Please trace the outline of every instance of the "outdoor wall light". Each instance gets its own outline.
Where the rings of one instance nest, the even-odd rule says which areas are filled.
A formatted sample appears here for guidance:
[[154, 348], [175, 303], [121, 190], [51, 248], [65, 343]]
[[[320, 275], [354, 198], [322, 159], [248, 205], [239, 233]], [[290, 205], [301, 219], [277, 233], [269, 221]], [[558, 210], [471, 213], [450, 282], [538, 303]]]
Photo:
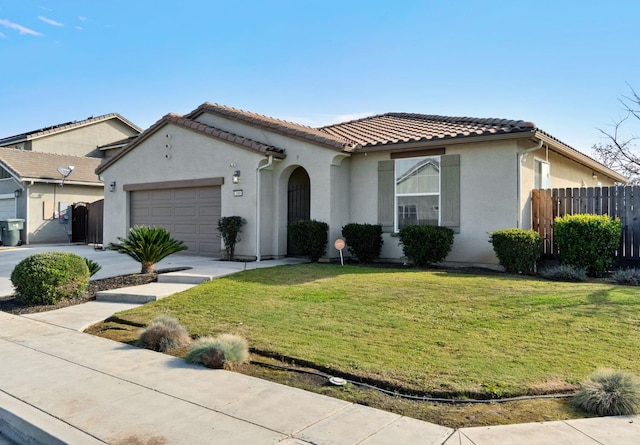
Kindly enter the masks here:
[[109, 191], [111, 192], [115, 192], [116, 188], [116, 181], [112, 181], [109, 186]]
[[597, 174], [594, 172], [592, 172], [592, 179], [597, 180]]
[[241, 178], [240, 171], [238, 170], [236, 170], [233, 175], [232, 178], [232, 183], [234, 184], [238, 184], [240, 181], [240, 176]]
[[19, 198], [22, 194], [22, 189], [16, 189], [14, 192], [14, 196], [15, 198]]

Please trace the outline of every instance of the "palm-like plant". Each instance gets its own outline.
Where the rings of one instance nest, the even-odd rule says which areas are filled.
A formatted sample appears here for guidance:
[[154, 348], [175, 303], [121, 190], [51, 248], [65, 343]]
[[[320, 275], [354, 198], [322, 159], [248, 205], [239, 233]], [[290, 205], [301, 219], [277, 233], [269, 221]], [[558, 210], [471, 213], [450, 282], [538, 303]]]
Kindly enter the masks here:
[[130, 227], [127, 239], [118, 237], [119, 243], [109, 243], [107, 248], [127, 255], [141, 263], [141, 273], [145, 274], [154, 272], [155, 264], [167, 256], [187, 249], [183, 242], [171, 238], [169, 231], [162, 227], [138, 226]]

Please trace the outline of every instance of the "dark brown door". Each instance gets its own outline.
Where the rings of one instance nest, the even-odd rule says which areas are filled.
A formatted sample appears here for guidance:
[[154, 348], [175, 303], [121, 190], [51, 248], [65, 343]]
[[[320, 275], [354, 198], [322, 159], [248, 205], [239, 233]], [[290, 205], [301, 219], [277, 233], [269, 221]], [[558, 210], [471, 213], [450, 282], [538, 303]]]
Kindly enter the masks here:
[[[290, 176], [288, 184], [288, 214], [287, 223], [289, 224], [298, 220], [310, 220], [310, 179], [308, 174], [304, 168], [298, 167]], [[288, 237], [287, 250], [287, 255], [296, 256], [296, 251], [289, 237]]]
[[71, 241], [74, 242], [85, 243], [87, 239], [87, 214], [88, 216], [86, 204], [75, 204], [72, 208], [72, 213], [71, 217], [72, 221], [72, 232]]

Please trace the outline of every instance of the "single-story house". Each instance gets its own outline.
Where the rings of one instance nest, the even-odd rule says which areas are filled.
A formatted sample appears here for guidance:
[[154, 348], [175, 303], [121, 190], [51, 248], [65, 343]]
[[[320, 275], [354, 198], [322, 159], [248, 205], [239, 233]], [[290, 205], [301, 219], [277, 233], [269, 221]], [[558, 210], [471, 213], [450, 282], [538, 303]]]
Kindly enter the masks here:
[[104, 194], [104, 185], [95, 172], [101, 160], [97, 158], [65, 155], [18, 150], [10, 148], [0, 148], [0, 219], [8, 219], [17, 218], [25, 220], [25, 226], [21, 236], [22, 243], [44, 243], [69, 242], [72, 234], [72, 217], [69, 207], [77, 203], [89, 203], [102, 199]]
[[114, 156], [104, 160], [97, 170], [114, 192], [105, 193], [105, 242], [114, 241], [134, 225], [165, 225], [176, 239], [184, 240], [193, 254], [220, 256], [221, 244], [216, 222], [220, 216], [241, 216], [247, 220], [235, 256], [247, 259], [280, 258], [292, 252], [287, 235], [288, 222], [301, 218], [320, 220], [329, 224], [328, 259], [339, 256], [332, 243], [341, 236], [341, 228], [348, 223], [382, 224], [384, 233], [383, 259], [403, 260], [397, 236], [398, 229], [409, 224], [436, 224], [453, 228], [456, 234], [447, 262], [497, 264], [487, 234], [498, 229], [531, 226], [530, 199], [532, 188], [597, 186], [625, 182], [626, 178], [525, 121], [396, 113], [388, 113], [319, 128], [313, 128], [217, 104], [205, 103], [187, 115], [167, 114]]
[[[77, 203], [90, 203], [103, 198], [103, 183], [94, 172], [106, 152], [113, 153], [122, 147], [118, 146], [106, 151], [99, 148], [117, 141], [125, 141], [140, 134], [141, 129], [117, 113], [111, 113], [102, 116], [90, 117], [84, 120], [64, 123], [0, 139], [0, 219], [16, 218], [25, 219], [25, 228], [22, 232], [22, 243], [48, 242], [69, 242], [71, 233], [70, 215], [66, 210], [69, 205]], [[75, 167], [66, 179], [57, 169], [70, 167]]]

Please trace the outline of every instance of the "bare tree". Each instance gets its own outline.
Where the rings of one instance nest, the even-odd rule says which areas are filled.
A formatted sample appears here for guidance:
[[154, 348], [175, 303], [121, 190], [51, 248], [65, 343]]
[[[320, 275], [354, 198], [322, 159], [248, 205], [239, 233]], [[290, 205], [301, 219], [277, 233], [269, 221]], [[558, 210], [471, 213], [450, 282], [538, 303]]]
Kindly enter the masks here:
[[[638, 136], [633, 135], [633, 126], [640, 122], [640, 97], [630, 85], [631, 95], [622, 97], [619, 100], [625, 112], [625, 116], [612, 125], [612, 129], [608, 131], [601, 129], [598, 130], [607, 138], [606, 142], [597, 144], [592, 147], [594, 151], [596, 159], [608, 167], [628, 177], [634, 183], [640, 183], [640, 151], [637, 144]], [[631, 131], [627, 130], [630, 125]]]

